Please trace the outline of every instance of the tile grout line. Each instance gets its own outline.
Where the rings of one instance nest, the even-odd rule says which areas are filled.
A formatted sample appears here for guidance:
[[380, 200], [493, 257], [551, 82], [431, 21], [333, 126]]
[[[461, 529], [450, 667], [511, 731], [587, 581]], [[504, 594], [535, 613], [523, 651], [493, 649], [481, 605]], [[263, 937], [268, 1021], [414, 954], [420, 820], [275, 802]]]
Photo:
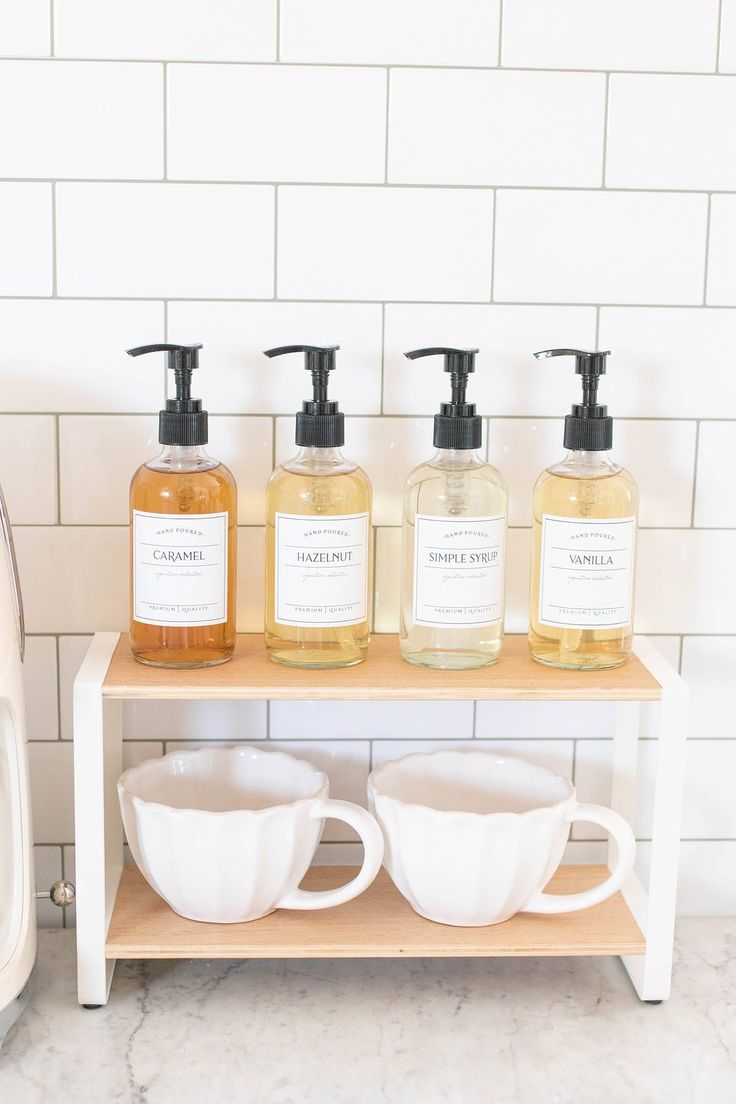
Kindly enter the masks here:
[[275, 24], [276, 38], [276, 61], [280, 63], [281, 61], [281, 0], [276, 0], [275, 10], [276, 26]]
[[690, 520], [690, 528], [696, 531], [700, 531], [699, 527], [695, 527], [695, 518], [697, 494], [697, 488], [698, 466], [700, 442], [700, 423], [699, 419], [696, 423], [694, 449], [694, 459], [692, 475], [692, 490]]
[[54, 415], [54, 435], [55, 457], [55, 524], [58, 526], [62, 524], [61, 515], [61, 459], [60, 436], [60, 415]]
[[162, 164], [164, 181], [168, 181], [168, 63], [164, 63], [163, 67], [162, 82], [162, 94], [163, 100], [162, 107], [163, 113], [162, 117], [163, 137], [163, 155]]
[[387, 65], [386, 70], [385, 95], [386, 97], [384, 127], [385, 125], [384, 146], [384, 182], [387, 186], [389, 182], [388, 171], [389, 173], [389, 147], [390, 105], [391, 83], [391, 67]]
[[49, 38], [50, 58], [47, 60], [55, 59], [55, 0], [49, 0]]
[[273, 293], [270, 301], [276, 301], [278, 298], [278, 251], [279, 239], [278, 235], [279, 223], [279, 184], [274, 187], [273, 228]]
[[712, 209], [712, 193], [708, 193], [705, 230], [705, 249], [703, 279], [703, 293], [701, 307], [707, 307], [708, 276], [710, 247], [711, 213]]
[[[493, 303], [481, 298], [457, 300], [389, 298], [361, 298], [346, 299], [302, 298], [290, 296], [278, 301], [284, 304], [318, 304], [334, 306], [362, 306], [387, 304], [406, 307], [427, 306], [435, 309], [451, 306], [468, 306], [485, 308], [489, 306], [534, 308], [543, 307], [589, 309], [593, 312], [597, 305], [606, 310], [703, 310], [703, 302], [672, 303], [660, 302], [608, 302], [597, 304], [595, 300], [586, 301], [572, 300], [542, 301], [538, 299], [531, 300], [494, 299]], [[150, 296], [112, 295], [108, 296], [84, 295], [6, 295], [0, 295], [0, 302], [28, 301], [33, 302], [47, 302], [54, 298], [62, 302], [159, 303], [165, 298], [170, 302], [187, 304], [216, 303], [259, 306], [273, 301], [273, 297], [252, 298], [233, 296], [228, 297], [198, 296], [165, 296], [161, 294]], [[732, 304], [707, 304], [707, 310], [736, 311], [736, 298]]]
[[490, 286], [489, 303], [494, 304], [495, 286], [496, 241], [496, 225], [498, 202], [498, 189], [494, 189], [492, 201], [493, 205], [491, 224], [490, 274]]
[[504, 0], [499, 0], [499, 11], [498, 34], [498, 46], [496, 66], [498, 70], [504, 68], [502, 64], [503, 42], [504, 20]]
[[601, 188], [606, 189], [607, 148], [609, 124], [610, 72], [605, 72], [605, 79], [604, 107], [603, 122], [603, 138]]
[[384, 417], [385, 391], [385, 345], [386, 323], [386, 303], [381, 303], [381, 353], [380, 376], [380, 407], [378, 415], [373, 415], [379, 417]]
[[60, 668], [61, 656], [60, 639], [57, 635], [55, 638], [55, 656], [56, 678], [56, 688], [57, 706], [56, 710], [57, 720], [57, 741], [62, 739], [62, 726], [61, 705], [62, 697], [61, 674]]
[[720, 74], [722, 30], [723, 14], [723, 0], [719, 0], [718, 9], [716, 33], [716, 59], [715, 74]]

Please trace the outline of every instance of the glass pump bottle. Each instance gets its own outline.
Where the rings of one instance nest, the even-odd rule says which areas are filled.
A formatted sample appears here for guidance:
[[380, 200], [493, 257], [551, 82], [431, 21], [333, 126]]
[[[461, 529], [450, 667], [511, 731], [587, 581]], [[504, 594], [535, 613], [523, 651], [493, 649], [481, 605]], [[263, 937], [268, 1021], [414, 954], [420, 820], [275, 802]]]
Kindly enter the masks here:
[[304, 668], [333, 668], [355, 665], [364, 659], [369, 641], [371, 522], [372, 492], [370, 482], [361, 468], [343, 456], [344, 418], [336, 402], [328, 399], [329, 373], [335, 369], [337, 346], [294, 345], [267, 350], [268, 357], [297, 352], [304, 353], [306, 370], [312, 375], [313, 396], [296, 416], [296, 456], [275, 469], [267, 488], [265, 642], [269, 657], [277, 663]]
[[402, 657], [414, 664], [432, 668], [465, 669], [486, 666], [499, 659], [503, 640], [504, 590], [504, 562], [507, 520], [507, 487], [500, 473], [481, 457], [482, 421], [474, 405], [466, 401], [467, 376], [475, 370], [476, 349], [442, 348], [419, 349], [405, 354], [411, 359], [437, 354], [444, 355], [444, 368], [451, 376], [451, 401], [442, 403], [441, 412], [434, 418], [434, 457], [414, 469], [405, 484], [403, 503], [400, 646]]
[[533, 493], [533, 543], [531, 569], [529, 646], [532, 657], [540, 663], [560, 668], [597, 669], [616, 667], [626, 661], [631, 649], [638, 500], [638, 489], [632, 476], [610, 458], [614, 422], [597, 398], [598, 379], [606, 372], [607, 352], [590, 352], [574, 349], [553, 349], [534, 354], [538, 357], [570, 355], [575, 357], [575, 370], [582, 378], [582, 403], [574, 405], [565, 420], [564, 441], [566, 457], [540, 474]]
[[174, 371], [176, 394], [159, 414], [159, 438], [163, 451], [136, 470], [130, 488], [131, 532], [131, 593], [130, 646], [136, 659], [147, 665], [178, 668], [210, 667], [227, 661], [233, 653], [235, 642], [236, 529], [237, 498], [235, 481], [228, 468], [208, 455], [203, 446], [208, 442], [208, 417], [200, 400], [191, 398], [191, 373], [197, 368], [200, 345], [155, 344], [127, 350], [131, 357], [165, 350], [168, 368]]

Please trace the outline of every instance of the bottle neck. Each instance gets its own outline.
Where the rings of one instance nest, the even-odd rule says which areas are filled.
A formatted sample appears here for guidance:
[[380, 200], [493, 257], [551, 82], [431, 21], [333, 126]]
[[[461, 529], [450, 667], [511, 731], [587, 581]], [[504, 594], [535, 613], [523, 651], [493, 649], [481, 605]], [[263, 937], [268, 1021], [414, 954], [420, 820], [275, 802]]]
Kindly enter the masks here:
[[178, 445], [166, 444], [158, 455], [148, 462], [146, 466], [154, 470], [177, 472], [185, 472], [209, 470], [218, 466], [219, 462], [208, 455], [203, 445]]
[[356, 465], [344, 456], [340, 447], [299, 446], [295, 455], [282, 465], [286, 470], [302, 474], [336, 474], [355, 470]]
[[549, 470], [554, 472], [561, 471], [567, 473], [573, 473], [582, 477], [595, 477], [617, 473], [622, 468], [611, 459], [610, 450], [568, 450], [561, 461]]
[[465, 468], [482, 466], [485, 462], [477, 449], [452, 449], [438, 448], [430, 461], [432, 465], [445, 468]]

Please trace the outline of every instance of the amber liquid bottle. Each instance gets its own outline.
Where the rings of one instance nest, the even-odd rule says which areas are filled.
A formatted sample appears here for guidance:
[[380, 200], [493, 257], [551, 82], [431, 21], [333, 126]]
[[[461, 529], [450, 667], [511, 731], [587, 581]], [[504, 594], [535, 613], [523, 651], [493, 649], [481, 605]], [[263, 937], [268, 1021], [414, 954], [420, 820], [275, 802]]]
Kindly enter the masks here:
[[131, 356], [165, 349], [176, 378], [177, 398], [169, 400], [160, 415], [159, 438], [163, 446], [161, 453], [140, 467], [131, 481], [131, 594], [130, 645], [135, 658], [148, 665], [179, 668], [207, 667], [223, 663], [231, 657], [235, 643], [236, 529], [237, 495], [234, 477], [223, 464], [208, 456], [203, 446], [207, 441], [207, 413], [201, 409], [201, 400], [190, 398], [191, 371], [198, 366], [198, 346], [155, 345], [130, 350]]
[[312, 373], [313, 397], [296, 416], [296, 455], [274, 471], [267, 488], [265, 642], [269, 657], [277, 663], [304, 668], [333, 668], [355, 665], [363, 660], [369, 645], [371, 485], [362, 469], [342, 455], [340, 447], [344, 440], [344, 419], [336, 402], [327, 399], [327, 378], [335, 366], [335, 347], [299, 346], [268, 350], [267, 356], [303, 351], [307, 370]]
[[590, 353], [580, 350], [552, 350], [538, 355], [575, 355], [577, 372], [582, 376], [583, 400], [565, 420], [565, 447], [569, 450], [563, 460], [542, 472], [534, 489], [529, 642], [531, 656], [543, 665], [581, 670], [610, 668], [622, 665], [631, 652], [638, 503], [638, 489], [632, 476], [609, 457], [614, 423], [597, 399], [598, 376], [605, 372], [607, 353]]

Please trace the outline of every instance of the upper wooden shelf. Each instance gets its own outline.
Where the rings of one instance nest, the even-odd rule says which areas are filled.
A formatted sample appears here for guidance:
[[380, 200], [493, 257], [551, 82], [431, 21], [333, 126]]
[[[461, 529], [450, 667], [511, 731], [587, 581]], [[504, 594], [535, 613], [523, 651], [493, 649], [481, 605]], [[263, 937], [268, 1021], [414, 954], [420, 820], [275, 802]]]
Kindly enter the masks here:
[[120, 638], [103, 683], [103, 695], [113, 698], [197, 699], [430, 700], [528, 700], [611, 701], [656, 700], [661, 697], [661, 686], [635, 654], [621, 668], [597, 672], [561, 671], [536, 664], [528, 655], [526, 636], [507, 636], [500, 662], [488, 668], [466, 671], [438, 671], [415, 667], [401, 659], [396, 635], [373, 635], [366, 661], [353, 667], [334, 670], [300, 670], [275, 664], [267, 657], [261, 634], [239, 634], [233, 659], [221, 666], [192, 670], [169, 670], [145, 666], [132, 658], [126, 634]]

